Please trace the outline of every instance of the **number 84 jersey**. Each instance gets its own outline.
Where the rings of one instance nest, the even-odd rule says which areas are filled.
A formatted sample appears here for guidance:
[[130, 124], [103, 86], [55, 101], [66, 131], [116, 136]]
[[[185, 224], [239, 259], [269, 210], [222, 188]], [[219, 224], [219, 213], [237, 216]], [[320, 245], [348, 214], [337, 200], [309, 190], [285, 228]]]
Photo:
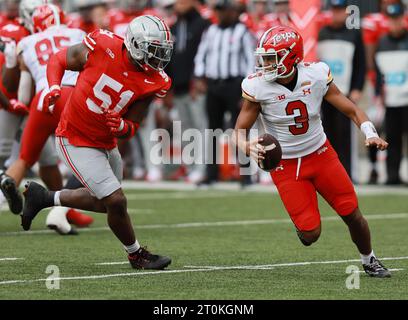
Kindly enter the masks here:
[[262, 109], [260, 116], [265, 128], [265, 131], [277, 138], [281, 145], [282, 149], [282, 159], [289, 159], [302, 157], [312, 153], [322, 146], [326, 140], [326, 136], [323, 129], [320, 116], [321, 104], [330, 84], [333, 80], [329, 68], [325, 63], [320, 62], [318, 63], [302, 63], [297, 66], [298, 74], [297, 84], [292, 91], [276, 82], [268, 82], [263, 79], [262, 75], [258, 74], [251, 75], [244, 79], [242, 83], [242, 93], [244, 98], [251, 101], [260, 103]]
[[121, 115], [125, 114], [130, 106], [137, 100], [152, 96], [164, 97], [171, 84], [171, 80], [164, 72], [160, 72], [147, 67], [138, 68], [129, 60], [122, 38], [106, 30], [97, 30], [84, 37], [83, 43], [87, 46], [89, 52], [87, 61], [79, 76], [74, 90], [61, 116], [60, 122], [56, 132], [57, 136], [66, 137], [73, 146], [101, 148], [109, 150], [115, 147], [117, 141], [106, 124], [104, 111], [113, 110]]

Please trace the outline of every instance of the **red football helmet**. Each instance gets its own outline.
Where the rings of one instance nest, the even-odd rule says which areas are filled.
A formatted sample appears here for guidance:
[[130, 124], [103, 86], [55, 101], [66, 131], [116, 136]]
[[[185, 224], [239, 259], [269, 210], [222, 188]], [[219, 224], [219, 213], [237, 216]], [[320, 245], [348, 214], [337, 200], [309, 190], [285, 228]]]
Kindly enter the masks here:
[[261, 38], [255, 51], [256, 63], [256, 70], [262, 74], [267, 81], [274, 81], [278, 78], [286, 78], [292, 75], [295, 70], [296, 65], [302, 61], [304, 56], [303, 49], [303, 40], [300, 34], [293, 28], [285, 26], [276, 26], [266, 31]]
[[58, 6], [51, 4], [46, 4], [36, 8], [34, 12], [32, 17], [34, 29], [34, 32], [41, 32], [52, 26], [56, 25], [60, 25], [64, 23], [65, 17], [64, 13]]

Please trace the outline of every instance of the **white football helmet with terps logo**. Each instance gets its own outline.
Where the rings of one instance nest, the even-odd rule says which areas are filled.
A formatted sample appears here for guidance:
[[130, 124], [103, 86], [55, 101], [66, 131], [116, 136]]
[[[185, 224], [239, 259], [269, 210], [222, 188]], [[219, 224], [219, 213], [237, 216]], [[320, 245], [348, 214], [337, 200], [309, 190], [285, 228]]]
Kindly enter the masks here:
[[127, 49], [134, 60], [140, 65], [147, 65], [156, 70], [163, 70], [168, 63], [170, 61], [173, 49], [173, 42], [171, 38], [171, 33], [169, 28], [163, 20], [153, 15], [143, 15], [132, 20], [128, 26], [124, 42]]
[[33, 25], [32, 16], [36, 8], [40, 6], [48, 3], [52, 3], [52, 1], [50, 0], [21, 0], [20, 4], [19, 5], [19, 15], [22, 20], [25, 27], [32, 33], [34, 33], [34, 29]]

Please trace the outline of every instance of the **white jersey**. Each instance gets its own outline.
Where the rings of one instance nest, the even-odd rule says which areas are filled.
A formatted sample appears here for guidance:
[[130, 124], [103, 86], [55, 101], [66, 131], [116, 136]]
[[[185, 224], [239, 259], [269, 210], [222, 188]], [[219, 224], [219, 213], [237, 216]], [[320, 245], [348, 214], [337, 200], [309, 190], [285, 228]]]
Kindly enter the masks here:
[[326, 138], [321, 121], [320, 113], [322, 101], [328, 89], [328, 85], [333, 81], [329, 67], [324, 63], [321, 62], [317, 63], [302, 63], [298, 65], [298, 80], [293, 92], [276, 82], [268, 82], [263, 79], [262, 75], [256, 74], [249, 76], [243, 80], [242, 85], [243, 97], [251, 101], [260, 103], [262, 110], [260, 116], [263, 123], [264, 123], [266, 132], [274, 136], [280, 142], [282, 149], [282, 159], [289, 159], [302, 157], [312, 153], [324, 144]]
[[[66, 47], [74, 45], [82, 42], [83, 38], [86, 34], [82, 30], [70, 28], [64, 25], [59, 26], [53, 26], [47, 29], [43, 32], [33, 34], [22, 39], [18, 45], [17, 52], [22, 55], [23, 60], [30, 72], [35, 82], [36, 88], [36, 93], [48, 87], [48, 84], [46, 74], [46, 66], [51, 55]], [[76, 82], [78, 76], [78, 72], [66, 71], [62, 80], [61, 84], [73, 86]]]

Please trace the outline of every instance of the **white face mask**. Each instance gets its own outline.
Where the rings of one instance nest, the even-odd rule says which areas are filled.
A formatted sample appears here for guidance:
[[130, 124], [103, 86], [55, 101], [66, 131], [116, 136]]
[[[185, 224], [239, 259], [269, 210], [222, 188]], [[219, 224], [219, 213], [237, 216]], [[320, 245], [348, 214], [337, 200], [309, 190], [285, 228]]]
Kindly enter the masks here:
[[261, 73], [265, 81], [272, 82], [279, 78], [286, 78], [291, 76], [295, 70], [293, 67], [289, 73], [286, 67], [283, 63], [287, 57], [290, 53], [290, 51], [286, 49], [282, 49], [278, 51], [273, 50], [275, 49], [270, 49], [266, 53], [264, 48], [257, 48], [255, 52], [256, 64], [256, 71]]
[[278, 77], [278, 60], [277, 53], [275, 52], [271, 52], [269, 53], [255, 53], [256, 62], [256, 66], [255, 68], [257, 72], [261, 73], [262, 76], [265, 81], [271, 82], [275, 81]]

